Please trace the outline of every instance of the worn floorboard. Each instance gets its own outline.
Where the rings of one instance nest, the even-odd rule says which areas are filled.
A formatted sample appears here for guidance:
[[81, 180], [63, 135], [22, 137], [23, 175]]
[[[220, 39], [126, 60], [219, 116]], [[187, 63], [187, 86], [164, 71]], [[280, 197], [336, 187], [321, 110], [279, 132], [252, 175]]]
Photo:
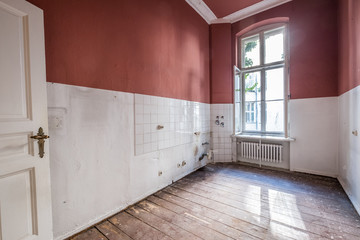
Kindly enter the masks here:
[[104, 221], [96, 226], [96, 227], [107, 239], [112, 240], [131, 240], [131, 238], [114, 225], [108, 221]]
[[135, 205], [119, 213], [105, 221], [69, 239], [84, 240], [157, 239], [259, 239], [277, 240], [294, 239], [300, 240], [323, 239], [360, 239], [360, 218], [345, 193], [336, 179], [306, 174], [272, 170], [236, 164], [214, 164], [203, 168], [167, 187]]

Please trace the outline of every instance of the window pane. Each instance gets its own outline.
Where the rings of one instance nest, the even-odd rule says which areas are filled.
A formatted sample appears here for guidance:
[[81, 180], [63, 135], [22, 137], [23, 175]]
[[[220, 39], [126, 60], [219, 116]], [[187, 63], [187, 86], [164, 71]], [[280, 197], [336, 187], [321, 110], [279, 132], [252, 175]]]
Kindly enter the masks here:
[[245, 131], [261, 131], [261, 103], [259, 102], [245, 102]]
[[235, 103], [235, 131], [236, 133], [241, 131], [241, 127], [240, 110], [241, 110], [240, 107], [241, 109], [240, 103]]
[[265, 64], [284, 60], [284, 29], [282, 28], [280, 29], [272, 30], [264, 33], [265, 39]]
[[241, 101], [241, 93], [240, 89], [241, 91], [240, 84], [240, 74], [236, 74], [235, 77], [235, 103], [237, 103]]
[[284, 101], [269, 101], [271, 102], [266, 102], [266, 131], [275, 132], [283, 132], [284, 130]]
[[251, 72], [253, 73], [248, 73], [244, 74], [244, 87], [245, 97], [245, 101], [260, 101], [261, 99], [261, 77], [260, 72]]
[[246, 68], [249, 67], [256, 66], [260, 64], [260, 52], [259, 35], [255, 35], [244, 39], [242, 41], [242, 52], [243, 54], [242, 67]]
[[284, 99], [284, 68], [276, 68], [278, 69], [274, 69], [265, 71], [265, 81], [266, 85], [265, 94], [265, 99], [268, 100], [277, 100]]

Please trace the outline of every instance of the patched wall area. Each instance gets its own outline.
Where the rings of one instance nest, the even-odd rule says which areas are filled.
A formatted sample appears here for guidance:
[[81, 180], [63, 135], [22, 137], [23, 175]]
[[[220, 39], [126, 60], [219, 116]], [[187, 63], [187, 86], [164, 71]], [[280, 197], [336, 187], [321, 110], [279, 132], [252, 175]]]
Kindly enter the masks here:
[[[186, 129], [179, 126], [174, 126], [174, 134], [167, 136], [155, 131], [158, 140], [170, 142], [180, 134], [186, 133], [186, 142], [174, 142], [178, 144], [158, 147], [152, 151], [135, 154], [136, 136], [136, 125], [135, 102], [140, 103], [135, 94], [58, 84], [48, 83], [48, 100], [51, 170], [54, 228], [55, 239], [61, 239], [76, 233], [138, 201], [184, 176], [198, 168], [206, 165], [208, 161], [207, 156], [200, 160], [201, 154], [209, 152], [209, 145], [203, 143], [210, 142], [209, 126], [210, 112], [210, 105], [175, 99], [150, 96], [152, 105], [143, 108], [154, 106], [158, 109], [165, 109], [165, 103], [169, 103], [168, 107], [170, 116], [172, 103], [179, 107], [186, 106], [187, 115], [176, 114], [178, 119], [188, 115], [191, 119]], [[164, 125], [164, 130], [171, 127], [169, 122], [162, 122], [162, 118], [158, 118], [156, 124]], [[141, 136], [145, 148], [145, 132]], [[139, 98], [144, 99], [144, 95]]]

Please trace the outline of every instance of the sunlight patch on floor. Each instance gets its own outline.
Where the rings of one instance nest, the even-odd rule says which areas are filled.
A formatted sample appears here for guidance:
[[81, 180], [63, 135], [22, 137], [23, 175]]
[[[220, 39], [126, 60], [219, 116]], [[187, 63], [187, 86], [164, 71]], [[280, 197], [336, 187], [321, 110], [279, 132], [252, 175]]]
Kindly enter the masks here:
[[[254, 195], [252, 196], [255, 196], [251, 198], [245, 197], [243, 199], [244, 203], [246, 206], [246, 210], [256, 215], [252, 218], [258, 222], [262, 221], [261, 220], [260, 216], [261, 214], [261, 187], [256, 186], [252, 185], [248, 185], [244, 191], [244, 196]], [[256, 201], [255, 199], [256, 197]]]
[[290, 226], [298, 228], [303, 230], [307, 230], [302, 218], [301, 214], [298, 208], [295, 196], [291, 196], [289, 195], [285, 198], [283, 197], [282, 192], [276, 191], [278, 190], [273, 190], [269, 189], [268, 192], [269, 205], [270, 215], [271, 220], [274, 220]]
[[277, 239], [289, 239], [289, 238], [305, 240], [310, 240], [310, 238], [308, 234], [299, 230], [294, 229], [283, 224], [271, 220], [269, 230], [270, 234]]

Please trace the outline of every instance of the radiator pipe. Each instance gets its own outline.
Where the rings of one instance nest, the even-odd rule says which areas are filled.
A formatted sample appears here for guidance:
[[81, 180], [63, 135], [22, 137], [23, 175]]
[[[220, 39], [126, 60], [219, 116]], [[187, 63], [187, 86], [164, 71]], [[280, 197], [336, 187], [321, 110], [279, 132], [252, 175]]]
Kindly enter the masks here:
[[206, 153], [202, 154], [199, 158], [199, 161], [203, 160], [204, 157], [208, 155], [209, 154], [204, 154]]

